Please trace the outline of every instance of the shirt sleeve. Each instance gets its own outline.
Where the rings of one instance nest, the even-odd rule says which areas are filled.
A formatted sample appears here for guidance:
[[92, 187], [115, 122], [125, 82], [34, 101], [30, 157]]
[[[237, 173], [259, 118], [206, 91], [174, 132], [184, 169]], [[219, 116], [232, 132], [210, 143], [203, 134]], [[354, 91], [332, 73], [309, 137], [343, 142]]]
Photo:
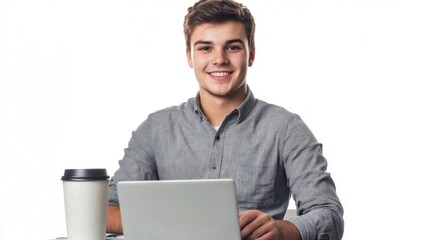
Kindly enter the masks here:
[[316, 139], [312, 133], [299, 116], [295, 115], [289, 123], [285, 133], [283, 153], [284, 164], [287, 177], [291, 192], [296, 204], [298, 216], [289, 219], [299, 230], [303, 240], [325, 239], [336, 240], [341, 240], [344, 231], [343, 208], [337, 195], [334, 182], [327, 170], [327, 162], [322, 153], [322, 146]]
[[155, 180], [159, 180], [156, 163], [153, 152], [152, 143], [152, 134], [151, 121], [150, 117], [145, 121], [133, 132], [127, 148], [123, 151], [125, 152], [123, 159], [119, 161], [119, 169], [114, 174], [109, 185], [109, 205], [119, 206], [119, 202], [117, 190], [117, 183], [121, 181]]

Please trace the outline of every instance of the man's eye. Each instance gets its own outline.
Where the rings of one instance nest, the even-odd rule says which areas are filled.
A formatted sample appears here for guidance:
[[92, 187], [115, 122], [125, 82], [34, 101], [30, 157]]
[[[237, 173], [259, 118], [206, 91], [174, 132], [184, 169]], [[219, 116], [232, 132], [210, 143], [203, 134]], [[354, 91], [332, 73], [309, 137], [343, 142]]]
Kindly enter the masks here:
[[231, 46], [227, 46], [226, 50], [233, 51], [237, 51], [241, 49], [240, 46], [232, 45]]
[[210, 47], [206, 46], [198, 48], [199, 51], [209, 51], [210, 49]]

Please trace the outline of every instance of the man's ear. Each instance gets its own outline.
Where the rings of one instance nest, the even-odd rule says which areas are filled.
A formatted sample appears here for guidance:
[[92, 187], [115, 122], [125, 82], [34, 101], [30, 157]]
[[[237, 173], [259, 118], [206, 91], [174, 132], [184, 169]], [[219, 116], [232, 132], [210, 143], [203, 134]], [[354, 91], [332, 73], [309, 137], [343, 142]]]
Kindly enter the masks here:
[[191, 52], [187, 47], [186, 52], [186, 54], [189, 67], [192, 68], [193, 68], [193, 64], [192, 59]]
[[249, 58], [248, 67], [251, 67], [253, 64], [255, 57], [255, 48], [252, 48], [249, 54]]

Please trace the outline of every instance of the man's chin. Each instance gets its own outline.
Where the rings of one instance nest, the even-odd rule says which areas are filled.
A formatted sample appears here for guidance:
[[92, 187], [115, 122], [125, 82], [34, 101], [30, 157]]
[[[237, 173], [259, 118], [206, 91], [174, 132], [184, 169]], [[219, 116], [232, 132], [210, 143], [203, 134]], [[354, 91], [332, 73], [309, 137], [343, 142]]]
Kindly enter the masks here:
[[224, 99], [232, 98], [236, 97], [237, 94], [240, 94], [239, 88], [237, 89], [200, 89], [200, 91], [202, 90], [207, 94], [214, 97], [219, 98], [226, 98]]
[[230, 93], [226, 91], [227, 92], [221, 91], [206, 91], [207, 94], [214, 97], [221, 98], [225, 98], [229, 96], [230, 95], [231, 95]]

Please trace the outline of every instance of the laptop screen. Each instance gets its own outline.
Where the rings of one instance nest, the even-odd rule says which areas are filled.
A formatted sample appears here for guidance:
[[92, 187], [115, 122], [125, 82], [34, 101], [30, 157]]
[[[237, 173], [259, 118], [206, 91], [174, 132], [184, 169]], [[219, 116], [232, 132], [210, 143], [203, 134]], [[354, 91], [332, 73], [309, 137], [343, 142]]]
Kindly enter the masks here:
[[220, 240], [241, 240], [234, 180], [230, 179], [208, 179], [204, 180], [132, 181], [118, 183], [118, 193], [125, 240], [139, 240], [143, 239], [158, 240]]

